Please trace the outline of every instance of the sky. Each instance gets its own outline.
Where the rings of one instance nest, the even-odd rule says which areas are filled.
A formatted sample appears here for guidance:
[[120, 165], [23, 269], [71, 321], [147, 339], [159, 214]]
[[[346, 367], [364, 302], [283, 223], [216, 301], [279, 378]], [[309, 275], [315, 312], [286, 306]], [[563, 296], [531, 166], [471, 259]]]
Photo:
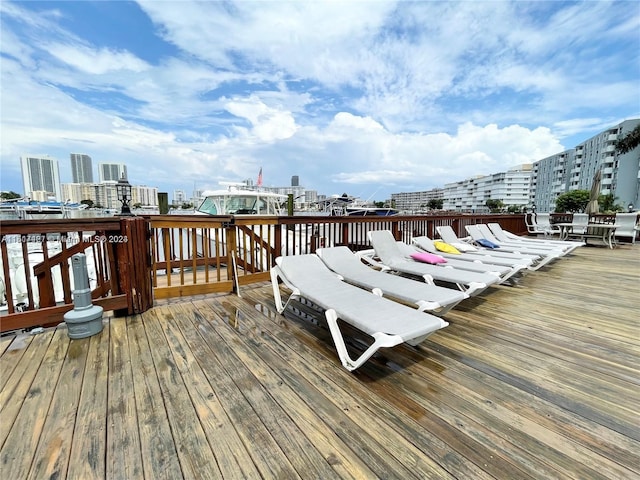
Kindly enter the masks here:
[[293, 175], [299, 176], [300, 185], [324, 195], [347, 194], [381, 202], [393, 193], [429, 190], [478, 175], [496, 173], [561, 152], [626, 119], [640, 117], [640, 2], [486, 1], [439, 2], [433, 1], [256, 1], [43, 1], [0, 2], [0, 161], [0, 189], [23, 193], [19, 156], [48, 154], [59, 161], [61, 182], [72, 182], [69, 153], [83, 153], [92, 156], [96, 181], [99, 162], [126, 163], [131, 184], [153, 186], [173, 197], [173, 190], [216, 189], [220, 182], [256, 181], [261, 168], [264, 186], [289, 186]]

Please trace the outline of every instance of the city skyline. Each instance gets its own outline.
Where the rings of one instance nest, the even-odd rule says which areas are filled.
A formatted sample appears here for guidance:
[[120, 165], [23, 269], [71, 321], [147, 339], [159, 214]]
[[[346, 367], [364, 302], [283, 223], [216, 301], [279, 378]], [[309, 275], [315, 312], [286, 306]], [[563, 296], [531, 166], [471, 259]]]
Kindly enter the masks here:
[[[19, 189], [21, 171], [14, 160], [25, 154], [47, 154], [61, 160], [73, 152], [85, 152], [97, 161], [127, 163], [130, 182], [156, 186], [162, 191], [216, 188], [219, 182], [255, 179], [262, 168], [264, 186], [287, 185], [292, 174], [299, 176], [301, 184], [328, 195], [347, 193], [365, 198], [386, 199], [392, 192], [423, 190], [475, 175], [487, 175], [565, 151], [611, 125], [640, 116], [639, 55], [640, 4], [636, 2], [342, 2], [294, 4], [279, 2], [25, 2], [1, 2], [1, 138], [0, 189]], [[71, 178], [68, 164], [61, 162], [61, 178]]]
[[[556, 196], [569, 190], [590, 188], [596, 171], [601, 170], [600, 186], [602, 195], [612, 194], [614, 201], [620, 200], [630, 208], [640, 203], [640, 167], [635, 149], [629, 152], [617, 154], [615, 146], [617, 141], [623, 139], [640, 125], [640, 119], [632, 119], [611, 126], [573, 148], [529, 164], [514, 166], [506, 171], [484, 176], [478, 175], [457, 181], [428, 191], [392, 192], [389, 200], [396, 201], [409, 211], [420, 210], [428, 199], [439, 197], [444, 200], [444, 208], [450, 210], [476, 210], [484, 208], [486, 199], [500, 200], [505, 207], [530, 208], [535, 205], [543, 211], [553, 210]], [[290, 193], [281, 190], [298, 189], [299, 198], [311, 203], [318, 200], [318, 192], [300, 185], [298, 175], [292, 175], [289, 186], [282, 186], [266, 189], [280, 193]], [[44, 183], [43, 179], [34, 177], [26, 166], [30, 162], [54, 164], [58, 171], [58, 161], [47, 157], [40, 159], [22, 157], [23, 184]], [[106, 176], [112, 175], [107, 181], [113, 183], [122, 174], [126, 179], [126, 165], [99, 163], [101, 184]], [[172, 189], [171, 204], [178, 205], [190, 202], [196, 204], [203, 191], [194, 189], [189, 199], [182, 189]], [[83, 154], [71, 154], [71, 166], [81, 157], [85, 170], [92, 170], [91, 157]], [[66, 187], [74, 190], [74, 195], [65, 195], [79, 202], [84, 199], [78, 192], [82, 184], [62, 184], [63, 192]], [[248, 186], [261, 186], [262, 168], [255, 182], [250, 179], [244, 180]], [[307, 198], [305, 191], [310, 193], [312, 198]], [[36, 173], [44, 168], [40, 164]], [[159, 189], [152, 187], [156, 194]], [[150, 188], [142, 187], [146, 192]]]

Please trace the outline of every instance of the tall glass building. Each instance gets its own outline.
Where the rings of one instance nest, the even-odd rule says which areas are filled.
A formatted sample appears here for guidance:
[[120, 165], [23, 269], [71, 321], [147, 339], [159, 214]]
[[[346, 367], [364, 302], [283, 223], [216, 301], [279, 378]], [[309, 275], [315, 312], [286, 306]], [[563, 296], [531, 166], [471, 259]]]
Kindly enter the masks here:
[[25, 197], [40, 198], [45, 197], [57, 201], [62, 201], [61, 196], [61, 192], [58, 160], [52, 158], [47, 155], [42, 156], [30, 155], [21, 156], [21, 167]]
[[77, 153], [71, 153], [70, 156], [72, 175], [73, 183], [93, 183], [92, 159], [89, 155]]
[[100, 163], [99, 166], [100, 182], [114, 181], [117, 182], [124, 175], [125, 178], [128, 178], [127, 173], [127, 168], [125, 164], [119, 163]]

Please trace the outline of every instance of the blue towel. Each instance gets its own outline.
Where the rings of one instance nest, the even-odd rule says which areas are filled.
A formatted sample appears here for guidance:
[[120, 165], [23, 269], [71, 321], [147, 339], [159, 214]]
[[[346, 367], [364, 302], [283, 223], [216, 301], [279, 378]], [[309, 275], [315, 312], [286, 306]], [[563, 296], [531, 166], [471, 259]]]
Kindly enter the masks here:
[[483, 239], [478, 239], [474, 242], [486, 248], [496, 249], [501, 247], [498, 247], [500, 246], [496, 244], [487, 239], [481, 238]]

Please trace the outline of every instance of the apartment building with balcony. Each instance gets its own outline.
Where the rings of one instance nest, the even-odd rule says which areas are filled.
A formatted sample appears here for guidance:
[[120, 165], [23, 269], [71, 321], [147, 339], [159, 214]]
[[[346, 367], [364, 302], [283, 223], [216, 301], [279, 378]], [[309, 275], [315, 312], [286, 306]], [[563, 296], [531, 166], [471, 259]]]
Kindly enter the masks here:
[[424, 212], [428, 210], [428, 205], [431, 200], [443, 200], [443, 188], [436, 188], [430, 190], [415, 192], [411, 192], [391, 193], [391, 205], [398, 210], [404, 213], [410, 214]]
[[479, 212], [488, 211], [486, 200], [500, 200], [506, 207], [513, 206], [523, 208], [529, 204], [532, 169], [532, 164], [522, 164], [511, 168], [507, 171], [484, 176], [478, 176], [445, 185], [443, 191], [443, 209], [450, 210], [472, 212]]
[[556, 198], [563, 193], [574, 190], [590, 190], [596, 172], [601, 171], [601, 194], [613, 194], [617, 203], [624, 206], [633, 205], [635, 209], [640, 209], [640, 147], [625, 154], [617, 154], [615, 144], [640, 124], [640, 119], [625, 120], [619, 124], [605, 130], [578, 145], [573, 149], [546, 158], [534, 163], [531, 202], [539, 212], [554, 212]]

